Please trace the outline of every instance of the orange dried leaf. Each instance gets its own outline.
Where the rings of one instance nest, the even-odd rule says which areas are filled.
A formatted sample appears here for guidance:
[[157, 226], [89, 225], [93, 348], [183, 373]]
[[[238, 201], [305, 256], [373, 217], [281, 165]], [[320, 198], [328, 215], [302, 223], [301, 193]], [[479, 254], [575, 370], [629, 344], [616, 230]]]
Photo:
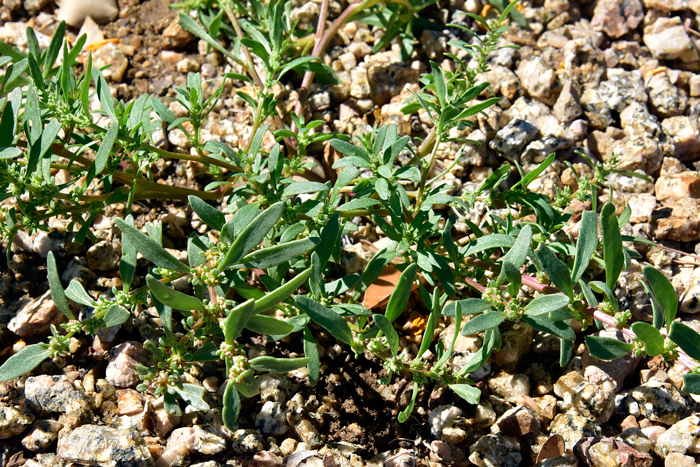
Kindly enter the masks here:
[[366, 308], [371, 309], [381, 305], [386, 304], [391, 294], [395, 289], [402, 272], [398, 270], [392, 265], [388, 265], [377, 279], [369, 286], [365, 292], [363, 300], [363, 304]]
[[118, 38], [113, 38], [111, 39], [107, 39], [100, 41], [95, 42], [89, 45], [85, 48], [85, 51], [94, 51], [100, 48], [108, 43], [112, 43], [116, 44], [120, 42]]

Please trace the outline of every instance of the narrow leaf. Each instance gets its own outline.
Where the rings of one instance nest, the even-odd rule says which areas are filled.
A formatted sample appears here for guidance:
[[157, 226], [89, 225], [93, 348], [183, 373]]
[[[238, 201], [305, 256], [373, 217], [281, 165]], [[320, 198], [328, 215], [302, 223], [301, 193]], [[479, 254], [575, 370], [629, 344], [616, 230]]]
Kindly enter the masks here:
[[586, 336], [586, 342], [588, 346], [590, 355], [595, 358], [603, 360], [611, 360], [623, 357], [634, 348], [634, 344], [621, 341], [617, 339], [607, 337], [595, 336]]
[[194, 384], [182, 383], [174, 386], [174, 388], [183, 400], [184, 400], [193, 407], [201, 411], [208, 411], [212, 408], [203, 400], [204, 388]]
[[180, 310], [192, 310], [205, 311], [205, 308], [202, 302], [197, 298], [172, 289], [151, 275], [150, 274], [145, 278], [149, 289], [160, 302], [172, 308]]
[[649, 282], [656, 298], [663, 311], [665, 320], [668, 325], [673, 322], [676, 316], [678, 305], [678, 301], [675, 290], [673, 286], [663, 273], [656, 269], [650, 266], [643, 267], [644, 276]]
[[0, 368], [0, 382], [7, 382], [19, 377], [31, 371], [51, 355], [51, 351], [48, 345], [43, 343], [39, 343], [26, 346], [16, 354], [11, 356]]
[[601, 211], [601, 227], [603, 238], [603, 249], [606, 274], [606, 284], [611, 290], [614, 289], [615, 285], [624, 265], [624, 258], [620, 230], [615, 212], [615, 207], [611, 202], [606, 202]]
[[192, 208], [202, 221], [206, 223], [211, 228], [217, 231], [221, 231], [226, 222], [224, 214], [198, 197], [190, 195], [188, 198]]
[[414, 262], [405, 269], [401, 275], [394, 291], [391, 295], [388, 302], [385, 314], [390, 323], [397, 319], [405, 309], [408, 303], [412, 290], [417, 271], [417, 265]]
[[489, 329], [498, 327], [506, 318], [506, 313], [499, 311], [490, 311], [474, 317], [467, 322], [462, 329], [461, 334], [467, 336], [475, 334]]
[[351, 346], [353, 342], [352, 332], [346, 321], [336, 313], [315, 301], [305, 296], [296, 296], [295, 300], [298, 306], [315, 322], [324, 328], [337, 339]]
[[577, 283], [587, 268], [591, 258], [597, 247], [598, 239], [597, 213], [593, 211], [584, 211], [580, 222], [579, 231], [576, 248], [576, 253], [571, 275], [573, 283]]
[[250, 318], [254, 313], [255, 300], [251, 299], [231, 310], [231, 311], [226, 320], [224, 328], [225, 342], [230, 345], [234, 343], [239, 336], [244, 327], [246, 326]]
[[238, 424], [237, 422], [241, 407], [240, 397], [233, 381], [229, 380], [224, 393], [223, 400], [222, 419], [226, 427], [233, 432], [238, 431]]
[[700, 361], [700, 335], [694, 330], [688, 326], [675, 320], [671, 325], [668, 337], [682, 349], [689, 356], [695, 360]]
[[452, 390], [463, 399], [469, 403], [473, 405], [478, 405], [481, 394], [481, 391], [477, 388], [473, 386], [465, 384], [450, 384], [449, 386], [451, 390]]
[[282, 373], [293, 371], [306, 365], [311, 360], [307, 357], [301, 358], [276, 358], [268, 356], [262, 356], [250, 360], [249, 363], [251, 368], [257, 371], [262, 371]]
[[127, 236], [129, 240], [142, 255], [159, 267], [172, 270], [189, 273], [190, 269], [187, 265], [178, 260], [157, 243], [134, 227], [130, 225], [121, 219], [116, 219], [117, 225], [123, 235]]
[[399, 338], [398, 334], [391, 323], [384, 315], [374, 314], [373, 319], [375, 323], [386, 336], [391, 351], [394, 358], [398, 354], [399, 342]]
[[68, 303], [61, 282], [53, 252], [49, 251], [47, 258], [47, 273], [51, 296], [55, 305], [68, 319], [72, 320], [76, 319]]
[[664, 351], [664, 338], [661, 334], [658, 329], [647, 323], [639, 321], [632, 324], [631, 327], [634, 332], [639, 339], [644, 342], [647, 353], [652, 357], [662, 354]]
[[552, 252], [550, 248], [543, 244], [534, 252], [539, 261], [543, 271], [555, 286], [562, 292], [572, 299], [574, 295], [572, 279], [569, 271], [566, 265]]

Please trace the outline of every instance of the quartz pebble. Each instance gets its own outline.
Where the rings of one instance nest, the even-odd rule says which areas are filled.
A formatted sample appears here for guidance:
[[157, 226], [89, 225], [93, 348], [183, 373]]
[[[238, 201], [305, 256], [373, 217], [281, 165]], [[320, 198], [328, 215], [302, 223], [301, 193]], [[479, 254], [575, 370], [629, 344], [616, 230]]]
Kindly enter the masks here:
[[25, 384], [25, 395], [28, 405], [34, 409], [46, 412], [56, 412], [65, 413], [73, 411], [82, 411], [87, 408], [90, 404], [89, 396], [80, 390], [76, 389], [74, 385], [68, 377], [64, 375], [57, 376], [42, 375], [35, 377], [27, 377]]
[[469, 461], [473, 464], [480, 467], [515, 467], [519, 466], [522, 460], [519, 443], [515, 440], [509, 437], [499, 434], [491, 434], [480, 438], [477, 442], [470, 447]]
[[654, 447], [654, 451], [662, 458], [666, 458], [670, 453], [691, 454], [696, 454], [700, 453], [700, 415], [695, 414], [674, 424], [657, 438]]
[[57, 438], [59, 432], [63, 426], [63, 424], [54, 420], [37, 420], [28, 435], [22, 440], [22, 444], [25, 448], [35, 452], [41, 452], [48, 448]]
[[83, 425], [73, 430], [69, 435], [59, 439], [58, 448], [58, 455], [67, 461], [87, 465], [106, 467], [149, 467], [154, 464], [153, 459], [143, 439], [136, 430], [122, 430], [96, 425]]
[[124, 388], [132, 386], [138, 382], [139, 380], [135, 365], [138, 364], [147, 365], [150, 357], [148, 353], [139, 342], [126, 342], [112, 349], [112, 354], [106, 370], [106, 380], [115, 387]]
[[655, 421], [670, 425], [678, 422], [688, 408], [688, 403], [682, 395], [679, 390], [669, 383], [663, 383], [653, 379], [630, 391], [632, 396], [639, 404], [643, 416], [652, 421]]
[[34, 417], [30, 414], [11, 406], [0, 405], [0, 439], [6, 439], [19, 434], [23, 433], [26, 428], [34, 422]]
[[50, 291], [46, 291], [43, 295], [30, 301], [21, 307], [7, 325], [7, 329], [22, 337], [28, 337], [47, 334], [50, 332], [50, 326], [53, 325], [57, 326], [66, 321], [66, 318], [55, 305], [50, 295]]

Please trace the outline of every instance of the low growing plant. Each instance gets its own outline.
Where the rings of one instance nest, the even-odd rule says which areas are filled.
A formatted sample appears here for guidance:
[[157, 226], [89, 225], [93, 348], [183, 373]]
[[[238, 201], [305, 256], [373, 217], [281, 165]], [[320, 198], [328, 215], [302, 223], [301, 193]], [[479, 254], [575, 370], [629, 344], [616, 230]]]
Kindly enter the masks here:
[[[310, 386], [317, 384], [322, 372], [314, 330], [322, 328], [352, 353], [380, 361], [386, 371], [385, 385], [398, 375], [413, 378], [413, 396], [398, 418], [404, 423], [411, 414], [419, 391], [427, 382], [441, 382], [470, 403], [477, 403], [481, 394], [470, 378], [502, 346], [501, 325], [521, 322], [560, 339], [560, 365], [568, 364], [577, 335], [573, 323], [584, 329], [612, 325], [634, 339], [632, 343], [590, 335], [585, 338], [592, 356], [606, 360], [632, 353], [678, 360], [693, 371], [685, 375], [685, 391], [700, 393], [700, 335], [676, 319], [677, 301], [669, 280], [653, 267], [644, 269], [654, 322], [634, 322], [613, 293], [620, 275], [639, 254], [622, 243], [644, 240], [620, 234], [631, 213], [628, 205], [619, 217], [610, 200], [598, 209], [598, 198], [609, 174], [617, 171], [614, 158], [605, 165], [591, 163], [594, 179], [577, 173], [578, 192], [560, 192], [555, 200], [527, 188], [555, 161], [554, 153], [530, 172], [504, 163], [474, 190], [455, 195], [454, 188], [432, 169], [440, 146], [453, 140], [450, 129], [473, 127], [475, 115], [497, 102], [496, 98], [480, 99], [489, 89], [471, 70], [485, 70], [514, 2], [495, 21], [484, 21], [487, 33], [476, 45], [457, 43], [474, 58], [476, 68], [456, 58], [455, 72], [447, 72], [431, 61], [430, 72], [421, 78], [422, 88], [404, 107], [404, 113], [425, 112], [434, 126], [419, 148], [394, 125], [371, 129], [353, 142], [347, 137], [317, 133], [321, 121], [306, 122], [302, 112], [294, 112], [287, 127], [278, 113], [272, 86], [291, 70], [305, 71], [324, 70], [315, 57], [293, 57], [292, 32], [280, 3], [272, 2], [241, 28], [232, 8], [224, 9], [237, 36], [231, 53], [188, 16], [180, 16], [181, 23], [250, 73], [225, 77], [253, 85], [254, 93], [237, 92], [250, 107], [254, 129], [244, 148], [234, 149], [214, 140], [203, 141], [200, 129], [224, 88], [205, 99], [199, 76], [191, 73], [176, 97], [189, 114], [177, 119], [159, 99], [143, 95], [131, 103], [114, 102], [100, 70], [88, 63], [78, 77], [72, 69], [82, 44], [68, 50], [61, 25], [48, 50], [40, 53], [30, 28], [30, 50], [27, 56], [0, 44], [6, 70], [0, 90], [0, 149], [4, 197], [2, 234], [10, 240], [21, 229], [46, 229], [49, 216], [69, 216], [78, 227], [77, 241], [90, 236], [89, 225], [108, 203], [127, 203], [126, 217], [115, 221], [122, 235], [121, 286], [94, 299], [76, 279], [64, 289], [53, 254], [48, 256], [48, 280], [53, 301], [69, 322], [53, 329], [48, 342], [28, 345], [0, 365], [0, 382], [29, 373], [44, 360], [70, 353], [72, 338], [124, 323], [142, 306], [154, 306], [163, 325], [159, 335], [143, 344], [153, 355], [154, 365], [139, 367], [142, 391], [163, 396], [167, 411], [180, 413], [178, 397], [199, 410], [208, 410], [203, 388], [185, 375], [202, 362], [219, 362], [227, 382], [223, 399], [223, 420], [228, 427], [235, 430], [242, 399], [259, 393], [258, 373], [292, 371], [306, 366]], [[158, 223], [138, 229], [128, 209], [135, 200], [184, 197], [211, 232], [189, 235], [185, 263], [163, 248], [162, 226]], [[342, 237], [358, 230], [354, 218], [361, 217], [389, 239], [360, 273], [344, 274], [341, 265]], [[149, 169], [158, 158], [198, 161], [208, 168], [211, 181], [203, 192], [156, 184]], [[274, 341], [289, 337], [302, 340], [303, 358], [250, 357], [242, 344], [242, 333], [261, 334]], [[299, 180], [311, 163], [305, 157], [308, 145], [327, 140], [342, 157], [335, 162], [332, 181]], [[427, 314], [419, 347], [403, 346], [396, 328], [416, 288]], [[196, 154], [175, 154], [154, 147], [152, 133], [163, 122], [186, 133]], [[368, 309], [359, 301], [390, 264], [401, 274], [385, 306]], [[451, 361], [457, 336], [483, 334], [483, 345], [467, 364], [457, 368]], [[565, 229], [572, 215], [565, 207], [575, 198], [591, 202], [592, 209], [584, 211], [577, 230]], [[448, 344], [433, 341], [439, 320], [455, 320], [455, 331]], [[150, 263], [144, 286], [134, 287], [138, 252]], [[479, 226], [466, 217], [479, 201], [487, 206], [487, 215]], [[258, 77], [248, 52], [264, 59], [266, 75]], [[93, 81], [102, 110], [95, 113], [89, 105]], [[55, 170], [65, 170], [74, 178], [56, 186]], [[271, 125], [280, 144], [262, 145]], [[470, 228], [471, 235], [455, 235], [458, 220]], [[230, 218], [207, 201], [222, 200]], [[54, 66], [62, 43], [64, 64]], [[83, 307], [76, 315], [70, 301]]]

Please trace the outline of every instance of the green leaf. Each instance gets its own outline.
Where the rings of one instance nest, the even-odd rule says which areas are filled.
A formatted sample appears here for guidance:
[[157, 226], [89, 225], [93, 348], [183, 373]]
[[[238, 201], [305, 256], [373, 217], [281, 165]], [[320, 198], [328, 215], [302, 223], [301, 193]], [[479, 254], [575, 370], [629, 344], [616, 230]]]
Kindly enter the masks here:
[[53, 252], [49, 251], [47, 258], [47, 275], [50, 288], [50, 294], [56, 306], [68, 319], [72, 320], [76, 319], [68, 303], [61, 282]]
[[367, 198], [357, 198], [359, 199], [354, 199], [337, 207], [335, 211], [341, 212], [345, 212], [359, 210], [364, 210], [375, 206], [382, 203], [380, 200]]
[[116, 121], [109, 126], [95, 157], [94, 166], [95, 167], [94, 174], [95, 176], [101, 174], [106, 166], [113, 147], [118, 134], [119, 126]]
[[115, 124], [118, 124], [118, 119], [115, 112], [113, 100], [109, 88], [109, 86], [99, 68], [93, 66], [92, 72], [97, 88], [97, 93], [99, 101], [104, 111]]
[[676, 293], [673, 286], [663, 273], [656, 269], [650, 266], [643, 267], [644, 276], [649, 282], [656, 298], [664, 313], [664, 317], [667, 324], [672, 323], [676, 316], [678, 304]]
[[639, 321], [632, 324], [631, 327], [636, 335], [645, 345], [646, 350], [650, 357], [654, 357], [663, 353], [664, 351], [664, 338], [661, 334], [658, 329], [647, 323]]
[[482, 251], [494, 248], [512, 248], [515, 243], [515, 239], [512, 236], [504, 234], [491, 234], [476, 239], [472, 241], [467, 245], [467, 249], [464, 253], [465, 256], [471, 256]]
[[249, 363], [251, 368], [257, 371], [262, 371], [282, 373], [293, 371], [306, 365], [311, 360], [307, 357], [301, 358], [276, 358], [268, 356], [262, 356], [250, 360]]
[[148, 287], [155, 297], [163, 304], [175, 309], [182, 310], [192, 310], [205, 311], [205, 308], [202, 302], [197, 298], [177, 291], [166, 285], [151, 275], [150, 274], [146, 276], [146, 280]]
[[309, 381], [310, 386], [313, 387], [317, 384], [320, 378], [320, 360], [317, 345], [310, 330], [305, 325], [303, 332], [304, 355], [309, 359], [309, 363], [307, 364]]
[[236, 57], [232, 55], [229, 51], [220, 44], [205, 31], [193, 18], [182, 12], [180, 12], [178, 16], [178, 24], [199, 38], [203, 40], [212, 47], [226, 56], [235, 59]]
[[691, 394], [700, 394], [700, 374], [696, 373], [688, 373], [683, 375], [683, 380], [684, 382], [682, 390]]
[[204, 201], [197, 197], [190, 195], [188, 199], [192, 208], [202, 221], [206, 223], [211, 228], [217, 231], [221, 231], [226, 222], [224, 214]]
[[442, 311], [442, 316], [454, 317], [457, 305], [461, 306], [462, 314], [463, 316], [481, 313], [491, 308], [491, 303], [485, 300], [474, 298], [469, 298], [469, 299], [454, 301], [446, 304]]
[[6, 360], [4, 364], [0, 367], [0, 382], [5, 382], [10, 381], [23, 375], [30, 372], [51, 355], [51, 351], [48, 345], [43, 343], [27, 345], [17, 353]]
[[300, 308], [315, 322], [321, 326], [337, 339], [351, 346], [353, 342], [352, 332], [346, 321], [336, 313], [315, 301], [305, 296], [299, 295], [295, 297], [295, 301]]
[[76, 302], [86, 306], [93, 307], [97, 306], [97, 302], [87, 293], [80, 282], [76, 279], [72, 279], [68, 286], [65, 290], [65, 295], [70, 299]]
[[682, 349], [689, 356], [693, 359], [700, 361], [700, 335], [690, 327], [678, 321], [674, 321], [671, 325], [668, 337]]
[[109, 327], [121, 325], [127, 321], [131, 315], [128, 311], [121, 306], [114, 304], [107, 309], [102, 319], [105, 327]]
[[535, 251], [535, 255], [539, 261], [543, 271], [551, 281], [559, 290], [572, 299], [574, 295], [572, 279], [569, 271], [566, 265], [545, 245], [541, 244], [539, 248]]
[[624, 356], [634, 348], [634, 344], [607, 337], [595, 336], [586, 336], [586, 342], [588, 346], [590, 355], [595, 358], [602, 360], [613, 360]]
[[584, 211], [582, 215], [577, 242], [575, 258], [571, 276], [574, 283], [578, 282], [588, 266], [590, 259], [595, 251], [598, 243], [598, 237], [597, 214], [592, 211]]
[[[341, 226], [341, 222], [339, 214], [334, 214], [327, 222], [321, 233], [321, 243], [316, 247], [315, 252], [318, 256], [319, 260], [319, 266], [322, 270], [331, 258], [336, 247], [340, 243], [340, 239], [342, 234]], [[347, 171], [347, 167], [341, 174]]]
[[565, 339], [560, 338], [560, 355], [559, 364], [562, 369], [568, 364], [572, 357], [573, 353], [573, 342]]
[[417, 265], [413, 262], [403, 271], [398, 281], [395, 289], [389, 298], [385, 314], [386, 318], [392, 323], [398, 318], [405, 309], [410, 298], [417, 271]]
[[217, 272], [221, 273], [231, 264], [237, 263], [241, 258], [259, 245], [266, 235], [275, 225], [284, 211], [286, 205], [282, 202], [278, 202], [269, 207], [261, 213], [239, 234], [229, 248], [225, 256], [218, 267]]
[[473, 405], [478, 405], [481, 394], [481, 391], [477, 388], [473, 386], [465, 384], [450, 384], [449, 387], [452, 390], [463, 399], [469, 403]]
[[506, 318], [506, 313], [499, 311], [490, 311], [474, 317], [467, 322], [463, 327], [461, 333], [462, 335], [467, 336], [475, 334], [489, 329], [498, 327]]
[[287, 72], [291, 70], [301, 66], [308, 62], [318, 60], [318, 57], [312, 56], [305, 56], [303, 57], [299, 57], [293, 60], [284, 66], [281, 70], [277, 76], [277, 79], [281, 79]]
[[126, 236], [131, 244], [146, 258], [159, 267], [172, 270], [188, 273], [190, 272], [190, 268], [182, 262], [178, 260], [152, 239], [121, 219], [116, 219], [116, 223], [123, 236]]
[[570, 303], [570, 299], [566, 296], [562, 294], [554, 294], [550, 295], [543, 295], [536, 298], [526, 305], [524, 309], [525, 314], [529, 316], [537, 316], [547, 314], [551, 312], [559, 310], [565, 307]]
[[399, 413], [398, 418], [399, 423], [405, 423], [412, 412], [414, 407], [418, 392], [419, 387], [418, 383], [414, 382], [413, 386], [413, 390], [411, 399], [407, 407], [403, 411]]
[[649, 296], [652, 308], [652, 322], [653, 326], [657, 329], [662, 329], [664, 322], [664, 311], [650, 287], [645, 281], [640, 281], [648, 296]]
[[[120, 277], [123, 283], [123, 291], [128, 292], [132, 284], [137, 262], [137, 253], [136, 249], [127, 236], [122, 236], [122, 256], [119, 267], [120, 273]], [[124, 219], [128, 224], [133, 226], [133, 215], [129, 215]]]
[[210, 411], [210, 406], [203, 400], [204, 388], [198, 385], [185, 383], [181, 383], [174, 386], [175, 391], [180, 395], [180, 397], [193, 407], [201, 411]]
[[269, 309], [285, 300], [300, 287], [304, 284], [312, 272], [311, 267], [296, 276], [288, 282], [270, 292], [263, 297], [256, 300], [254, 309], [254, 313], [261, 313]]
[[556, 153], [551, 153], [546, 159], [533, 170], [528, 173], [519, 181], [511, 188], [511, 190], [521, 185], [525, 188], [527, 188], [531, 182], [535, 180], [538, 176], [546, 170], [556, 158]]
[[438, 99], [441, 107], [445, 107], [446, 103], [446, 99], [447, 89], [444, 75], [440, 66], [431, 60], [430, 63], [433, 78], [433, 82]]
[[239, 336], [241, 332], [247, 324], [250, 318], [254, 313], [255, 300], [251, 299], [241, 304], [232, 310], [226, 319], [224, 328], [225, 342], [231, 346]]
[[238, 424], [237, 422], [241, 407], [240, 397], [233, 381], [229, 380], [225, 390], [222, 402], [223, 402], [222, 417], [224, 424], [228, 429], [234, 432], [238, 430]]
[[369, 154], [362, 147], [356, 146], [340, 139], [331, 140], [330, 145], [336, 150], [345, 156], [354, 156], [369, 162], [370, 160]]
[[207, 342], [206, 344], [192, 354], [191, 358], [187, 361], [192, 362], [199, 362], [216, 361], [220, 360], [220, 356], [218, 354], [218, 347], [212, 342]]
[[623, 268], [624, 262], [623, 247], [621, 237], [620, 230], [615, 212], [615, 207], [611, 202], [606, 202], [601, 211], [601, 227], [603, 239], [603, 249], [606, 274], [606, 284], [612, 290], [614, 288], [618, 278]]
[[308, 182], [296, 182], [289, 185], [282, 191], [282, 196], [285, 197], [303, 194], [308, 194], [331, 190], [325, 183], [306, 181]]
[[575, 340], [576, 334], [567, 321], [553, 321], [547, 316], [523, 316], [523, 320], [534, 329], [543, 332], [548, 333], [560, 338], [571, 341]]
[[182, 413], [176, 398], [176, 394], [170, 394], [167, 390], [164, 394], [164, 407], [167, 413], [178, 416], [182, 416]]
[[310, 237], [261, 249], [249, 254], [242, 258], [241, 263], [248, 268], [259, 268], [264, 269], [278, 265], [298, 257], [312, 250], [320, 242], [320, 238]]
[[255, 376], [253, 371], [250, 370], [244, 379], [240, 382], [236, 382], [235, 386], [239, 393], [246, 397], [254, 397], [260, 393], [260, 385], [258, 380]]
[[386, 336], [389, 346], [394, 357], [398, 354], [399, 342], [399, 338], [398, 334], [391, 323], [384, 315], [374, 314], [373, 319], [375, 323], [379, 328]]
[[432, 309], [427, 322], [423, 335], [420, 346], [415, 358], [419, 360], [428, 349], [432, 343], [436, 326], [441, 315], [439, 303], [439, 295], [436, 290], [433, 296]]
[[292, 332], [295, 327], [285, 321], [280, 320], [270, 316], [262, 315], [252, 315], [250, 318], [245, 327], [254, 332], [263, 335], [286, 335]]

